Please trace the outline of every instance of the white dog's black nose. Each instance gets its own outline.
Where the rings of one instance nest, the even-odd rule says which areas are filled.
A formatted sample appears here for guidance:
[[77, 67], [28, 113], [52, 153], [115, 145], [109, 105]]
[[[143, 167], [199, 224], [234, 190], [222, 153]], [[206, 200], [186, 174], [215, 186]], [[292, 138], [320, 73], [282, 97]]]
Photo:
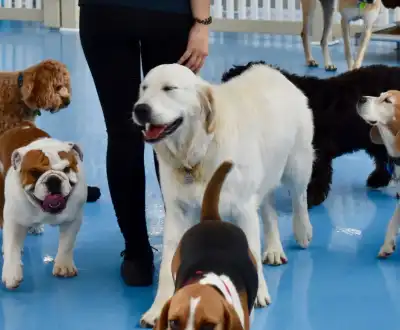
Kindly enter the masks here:
[[368, 100], [367, 97], [363, 96], [359, 99], [359, 104], [365, 104], [367, 101]]
[[46, 183], [47, 190], [48, 190], [50, 194], [61, 194], [61, 190], [62, 182], [60, 178], [56, 176], [52, 175], [54, 176], [51, 176], [47, 179], [45, 185]]
[[141, 104], [137, 104], [134, 108], [134, 113], [137, 119], [140, 123], [146, 123], [150, 121], [151, 113], [151, 107], [147, 104], [143, 103]]

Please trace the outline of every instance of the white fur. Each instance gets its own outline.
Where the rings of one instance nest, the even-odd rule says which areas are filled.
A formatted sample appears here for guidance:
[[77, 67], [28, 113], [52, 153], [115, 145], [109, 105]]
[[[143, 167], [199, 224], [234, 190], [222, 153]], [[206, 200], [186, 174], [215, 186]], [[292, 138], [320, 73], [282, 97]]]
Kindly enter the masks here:
[[[244, 318], [244, 312], [243, 308], [241, 304], [240, 297], [233, 283], [230, 278], [225, 275], [218, 276], [217, 274], [213, 273], [209, 273], [204, 276], [204, 278], [199, 281], [200, 284], [205, 285], [212, 285], [218, 288], [222, 293], [228, 303], [232, 305], [238, 316], [242, 326], [242, 329], [245, 329]], [[225, 285], [229, 288], [229, 293], [225, 286]]]
[[[311, 174], [314, 154], [312, 146], [313, 130], [312, 113], [308, 106], [307, 98], [277, 70], [264, 66], [255, 66], [241, 75], [222, 85], [211, 85], [182, 66], [174, 64], [159, 66], [151, 71], [144, 79], [137, 104], [147, 103], [151, 108], [150, 124], [168, 124], [181, 117], [183, 124], [173, 133], [154, 145], [160, 163], [161, 185], [166, 208], [162, 262], [160, 272], [158, 292], [151, 308], [142, 318], [143, 323], [153, 324], [165, 302], [171, 297], [175, 289], [170, 267], [174, 252], [184, 232], [198, 221], [205, 187], [217, 167], [225, 160], [232, 160], [235, 166], [227, 178], [221, 197], [220, 210], [224, 217], [231, 216], [245, 232], [250, 248], [256, 259], [259, 279], [259, 286], [256, 304], [263, 307], [270, 303], [270, 298], [264, 276], [262, 265], [258, 210], [261, 206], [266, 246], [263, 258], [264, 262], [280, 264], [286, 258], [281, 244], [277, 216], [271, 200], [273, 192], [282, 182], [288, 184], [293, 201], [293, 226], [296, 239], [302, 247], [307, 248], [312, 236], [312, 230], [307, 207], [306, 190]], [[200, 176], [191, 183], [184, 183], [185, 173], [176, 169], [181, 166], [197, 168]], [[166, 92], [162, 89], [166, 84], [177, 88]], [[205, 124], [207, 118], [213, 123]], [[205, 126], [209, 128], [213, 132], [207, 132]], [[211, 93], [212, 99], [206, 97]], [[134, 121], [138, 121], [134, 113]]]
[[[6, 287], [10, 289], [18, 287], [23, 277], [21, 262], [21, 251], [23, 247], [23, 243], [29, 228], [41, 229], [43, 224], [49, 224], [55, 226], [59, 226], [60, 232], [59, 245], [53, 270], [54, 275], [67, 277], [76, 274], [76, 268], [73, 259], [73, 250], [77, 234], [80, 228], [83, 217], [83, 206], [86, 200], [87, 188], [81, 160], [77, 154], [79, 173], [72, 178], [76, 183], [69, 197], [66, 208], [59, 214], [55, 215], [43, 212], [39, 206], [31, 201], [20, 183], [19, 170], [20, 163], [23, 159], [24, 154], [30, 150], [40, 149], [49, 157], [51, 166], [53, 171], [59, 171], [61, 161], [58, 155], [60, 151], [70, 151], [74, 144], [50, 139], [41, 139], [17, 150], [13, 155], [13, 161], [15, 168], [11, 166], [6, 175], [5, 182], [5, 194], [3, 238], [4, 261], [2, 275], [2, 280]], [[42, 182], [39, 181], [35, 190], [35, 195], [40, 197], [43, 191]], [[68, 194], [71, 189], [67, 183], [63, 183], [63, 193]]]
[[[389, 155], [393, 157], [400, 157], [400, 153], [394, 147], [395, 137], [387, 127], [387, 124], [393, 120], [396, 120], [395, 115], [395, 98], [388, 93], [383, 93], [378, 97], [366, 96], [366, 102], [357, 107], [358, 114], [367, 122], [376, 125], [379, 131], [380, 135]], [[384, 242], [378, 254], [379, 257], [388, 257], [395, 251], [395, 240], [400, 228], [400, 205], [398, 201], [394, 214], [389, 222]], [[400, 168], [395, 165], [395, 173], [397, 177], [400, 175]]]
[[189, 316], [187, 322], [185, 330], [192, 330], [196, 329], [195, 321], [195, 317], [196, 309], [201, 299], [201, 297], [197, 297], [193, 298], [193, 297], [189, 299], [191, 300], [190, 301]]

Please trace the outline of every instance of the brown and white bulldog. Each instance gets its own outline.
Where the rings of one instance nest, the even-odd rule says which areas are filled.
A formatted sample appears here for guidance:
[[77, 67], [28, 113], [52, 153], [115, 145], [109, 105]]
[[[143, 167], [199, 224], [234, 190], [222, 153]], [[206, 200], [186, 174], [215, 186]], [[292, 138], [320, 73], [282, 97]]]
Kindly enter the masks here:
[[29, 228], [39, 225], [48, 224], [59, 227], [60, 232], [59, 245], [53, 270], [54, 276], [71, 277], [78, 273], [73, 260], [73, 251], [77, 234], [81, 226], [83, 215], [83, 208], [87, 195], [87, 187], [82, 165], [83, 155], [79, 147], [75, 144], [54, 139], [31, 123], [27, 122], [17, 127], [10, 129], [0, 136], [0, 215], [0, 228], [3, 227], [3, 248], [4, 260], [2, 274], [2, 280], [7, 288], [12, 289], [19, 286], [23, 278], [21, 262], [21, 255], [23, 244]]
[[226, 176], [232, 167], [232, 163], [226, 161], [216, 170], [205, 191], [202, 208], [200, 223], [189, 229], [182, 238], [174, 255], [172, 263], [172, 273], [175, 283], [175, 293], [164, 306], [159, 319], [156, 324], [155, 330], [185, 330], [211, 329], [222, 330], [246, 330], [250, 328], [251, 314], [257, 296], [258, 280], [256, 261], [249, 248], [246, 236], [242, 229], [230, 223], [222, 221], [218, 211], [219, 198], [222, 185]]

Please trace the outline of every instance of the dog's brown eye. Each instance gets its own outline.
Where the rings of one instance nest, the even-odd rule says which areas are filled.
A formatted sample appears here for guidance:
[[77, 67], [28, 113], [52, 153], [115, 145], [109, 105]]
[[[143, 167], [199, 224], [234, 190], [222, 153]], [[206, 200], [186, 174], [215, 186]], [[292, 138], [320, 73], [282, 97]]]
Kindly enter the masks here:
[[216, 326], [216, 324], [211, 323], [207, 322], [205, 323], [203, 323], [200, 328], [200, 330], [214, 330]]
[[144, 86], [143, 84], [142, 89], [144, 92], [147, 88], [147, 86], [145, 85]]
[[56, 92], [57, 91], [60, 91], [61, 90], [63, 86], [61, 85], [59, 85], [55, 87]]
[[179, 320], [170, 320], [169, 323], [169, 328], [172, 330], [179, 330], [180, 328], [180, 324]]
[[164, 86], [162, 89], [162, 90], [167, 92], [168, 91], [174, 90], [178, 88], [177, 87], [171, 86]]
[[70, 171], [71, 170], [70, 167], [65, 167], [63, 171], [65, 174], [68, 174]]
[[31, 170], [30, 173], [33, 178], [38, 179], [42, 174], [42, 172], [38, 170]]
[[387, 103], [391, 103], [390, 98], [387, 98], [383, 100], [385, 101], [383, 102]]

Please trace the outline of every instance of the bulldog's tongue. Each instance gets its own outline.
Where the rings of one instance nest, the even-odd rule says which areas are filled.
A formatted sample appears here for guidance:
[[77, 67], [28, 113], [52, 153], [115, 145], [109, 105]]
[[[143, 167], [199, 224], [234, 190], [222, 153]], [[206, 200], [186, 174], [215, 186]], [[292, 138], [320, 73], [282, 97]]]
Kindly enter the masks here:
[[146, 139], [151, 140], [157, 139], [163, 132], [167, 127], [167, 125], [149, 125], [144, 132], [144, 135]]
[[58, 213], [65, 209], [66, 205], [66, 201], [64, 197], [62, 195], [58, 194], [51, 194], [47, 196], [46, 196], [42, 203], [42, 205], [43, 211], [48, 212], [53, 214]]

